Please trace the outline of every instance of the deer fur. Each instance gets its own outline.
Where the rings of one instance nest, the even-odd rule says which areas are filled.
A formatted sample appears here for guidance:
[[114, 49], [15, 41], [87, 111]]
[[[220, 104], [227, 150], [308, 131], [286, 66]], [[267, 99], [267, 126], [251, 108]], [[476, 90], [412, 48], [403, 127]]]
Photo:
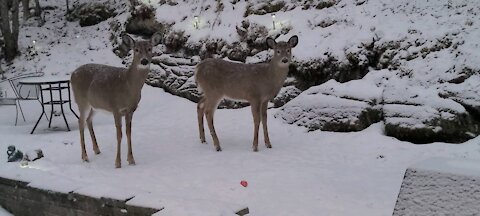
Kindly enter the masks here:
[[276, 96], [283, 85], [288, 73], [288, 68], [291, 61], [291, 49], [298, 44], [298, 36], [293, 36], [286, 42], [280, 42], [276, 43], [274, 39], [270, 38], [266, 39], [267, 46], [275, 51], [270, 63], [252, 64], [248, 64], [232, 62], [219, 59], [207, 59], [198, 64], [196, 68], [195, 77], [196, 84], [203, 92], [203, 96], [198, 103], [197, 108], [198, 122], [200, 139], [202, 143], [206, 142], [205, 137], [203, 120], [205, 115], [214, 144], [216, 150], [221, 151], [219, 140], [215, 131], [213, 121], [214, 113], [220, 101], [224, 98], [247, 101], [250, 102], [254, 123], [253, 151], [258, 151], [258, 133], [260, 121], [263, 125], [264, 139], [267, 149], [272, 147], [269, 137], [267, 125], [267, 108], [268, 102]]
[[115, 164], [116, 169], [121, 167], [121, 161], [122, 117], [125, 117], [128, 148], [127, 160], [131, 166], [135, 164], [135, 162], [132, 151], [131, 134], [132, 118], [135, 111], [141, 98], [141, 91], [150, 69], [149, 68], [152, 57], [152, 48], [159, 43], [161, 36], [157, 33], [148, 41], [136, 41], [126, 34], [122, 36], [123, 42], [131, 49], [133, 49], [133, 60], [131, 64], [128, 68], [124, 68], [98, 64], [87, 64], [79, 67], [71, 74], [71, 84], [74, 95], [79, 111], [79, 121], [80, 137], [83, 161], [88, 162], [89, 160], [86, 152], [84, 134], [85, 123], [87, 123], [91, 138], [95, 155], [100, 153], [93, 128], [92, 119], [96, 109], [104, 110], [113, 114], [115, 122], [117, 138], [117, 152]]

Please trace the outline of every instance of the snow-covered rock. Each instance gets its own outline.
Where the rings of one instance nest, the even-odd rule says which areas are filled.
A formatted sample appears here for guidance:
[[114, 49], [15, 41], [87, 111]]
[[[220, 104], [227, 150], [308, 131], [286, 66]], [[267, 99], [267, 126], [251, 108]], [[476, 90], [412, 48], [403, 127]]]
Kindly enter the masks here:
[[273, 99], [274, 107], [279, 108], [277, 107], [281, 107], [285, 104], [299, 95], [302, 91], [294, 86], [292, 85], [288, 85], [290, 86], [283, 87], [275, 98]]
[[357, 131], [362, 130], [374, 123], [381, 120], [381, 111], [378, 102], [382, 100], [382, 94], [383, 88], [381, 87], [384, 77], [388, 75], [388, 71], [384, 70], [367, 75], [368, 79], [357, 80], [345, 83], [339, 83], [333, 80], [328, 81], [322, 85], [313, 87], [305, 91], [284, 106], [276, 113], [275, 117], [283, 119], [287, 123], [306, 127], [310, 130], [314, 130], [319, 129], [329, 131]]
[[151, 72], [146, 82], [153, 86], [160, 87], [164, 89], [168, 92], [188, 99], [197, 102], [199, 101], [199, 93], [196, 87], [195, 82], [193, 77], [195, 66], [198, 62], [198, 59], [192, 58], [190, 59], [180, 58], [170, 55], [165, 54], [160, 56], [156, 57], [152, 60]]
[[391, 81], [386, 85], [383, 97], [384, 101], [383, 111], [385, 124], [385, 134], [399, 139], [416, 143], [447, 142], [460, 143], [477, 136], [480, 132], [477, 121], [467, 111], [462, 105], [449, 98], [443, 98], [439, 96], [439, 89], [417, 86], [410, 84], [408, 80], [402, 79], [398, 79]]
[[480, 196], [478, 192], [480, 189], [480, 161], [437, 158], [432, 158], [414, 165], [407, 169], [402, 184], [395, 207], [393, 214], [394, 216], [405, 215], [416, 215], [420, 216], [435, 215], [476, 215], [480, 210], [479, 200]]

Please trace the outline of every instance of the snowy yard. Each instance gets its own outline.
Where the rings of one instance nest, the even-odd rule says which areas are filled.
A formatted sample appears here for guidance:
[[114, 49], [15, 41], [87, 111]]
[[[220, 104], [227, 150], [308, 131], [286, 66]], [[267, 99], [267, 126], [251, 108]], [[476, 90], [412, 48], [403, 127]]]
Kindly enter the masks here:
[[[222, 1], [153, 1], [157, 22], [171, 25], [164, 43], [154, 48], [155, 59], [150, 68], [154, 80], [161, 76], [186, 93], [196, 92], [192, 76], [195, 63], [206, 53], [207, 45], [216, 45], [222, 55], [234, 48], [246, 52], [246, 63], [256, 63], [268, 59], [272, 52], [245, 46], [252, 36], [256, 45], [269, 36], [279, 36], [277, 42], [298, 34], [300, 43], [292, 52], [298, 68], [303, 64], [328, 75], [341, 75], [340, 67], [360, 66], [370, 73], [347, 82], [336, 81], [331, 77], [323, 83], [313, 86], [282, 107], [268, 109], [269, 131], [273, 149], [266, 149], [260, 133], [259, 152], [252, 152], [253, 122], [250, 108], [216, 110], [215, 125], [223, 152], [215, 152], [207, 126], [206, 133], [208, 145], [201, 144], [198, 135], [196, 103], [148, 85], [143, 86], [142, 98], [133, 118], [133, 151], [137, 165], [129, 166], [126, 160], [127, 150], [125, 131], [122, 142], [122, 169], [115, 169], [116, 136], [113, 115], [99, 111], [93, 121], [101, 155], [94, 155], [88, 130], [84, 132], [90, 163], [82, 162], [77, 118], [67, 109], [65, 113], [72, 131], [67, 132], [62, 117], [54, 117], [51, 130], [43, 117], [34, 134], [29, 134], [42, 110], [37, 101], [21, 102], [27, 121], [15, 126], [15, 106], [0, 106], [0, 176], [30, 182], [30, 186], [62, 192], [75, 191], [89, 196], [122, 199], [134, 197], [128, 204], [165, 209], [156, 215], [198, 215], [205, 216], [231, 215], [237, 210], [248, 207], [252, 216], [293, 216], [340, 215], [383, 216], [392, 214], [405, 171], [410, 165], [432, 157], [443, 157], [459, 159], [480, 159], [480, 136], [467, 130], [457, 132], [472, 139], [460, 144], [435, 143], [419, 146], [386, 135], [389, 122], [409, 128], [423, 127], [436, 133], [443, 127], [431, 123], [460, 119], [479, 132], [477, 123], [464, 107], [480, 107], [479, 87], [480, 77], [478, 2], [473, 0], [435, 1], [431, 2], [342, 0], [324, 9], [314, 9], [313, 1], [287, 1], [284, 11], [277, 11], [273, 24], [283, 28], [271, 29], [273, 13], [255, 14], [264, 1], [229, 1], [222, 6]], [[122, 59], [113, 52], [120, 43], [120, 36], [130, 15], [127, 0], [109, 2], [117, 14], [94, 26], [80, 27], [77, 21], [65, 21], [63, 0], [42, 1], [46, 8], [46, 24], [39, 28], [34, 21], [22, 23], [19, 38], [20, 55], [10, 64], [1, 63], [7, 77], [39, 70], [46, 73], [45, 78], [69, 77], [74, 68], [86, 63], [97, 63], [123, 67], [131, 62], [131, 55]], [[309, 133], [308, 128], [338, 120], [355, 120], [366, 108], [380, 108], [383, 118], [357, 132], [327, 132], [320, 127]], [[25, 153], [41, 149], [45, 157], [21, 167], [19, 162], [7, 163], [6, 148], [12, 144]], [[171, 52], [167, 38], [186, 38], [180, 51]], [[193, 28], [194, 15], [200, 15], [199, 29]], [[329, 71], [329, 59], [339, 63]], [[247, 188], [239, 184], [243, 179], [248, 182]], [[453, 121], [454, 129], [464, 129]], [[184, 50], [196, 51], [189, 57]], [[2, 82], [0, 88], [6, 89], [7, 82]], [[0, 206], [0, 216], [7, 215]], [[214, 52], [213, 57], [226, 57]], [[313, 2], [310, 8], [301, 6]], [[264, 34], [253, 35], [258, 30]]]
[[[3, 163], [0, 169], [1, 176], [30, 181], [32, 186], [66, 192], [80, 187], [84, 194], [121, 198], [136, 195], [132, 202], [141, 205], [166, 208], [158, 215], [189, 215], [193, 212], [201, 212], [205, 215], [219, 215], [230, 206], [248, 206], [252, 215], [388, 215], [392, 213], [405, 169], [411, 164], [424, 159], [436, 156], [459, 158], [478, 158], [480, 154], [480, 138], [473, 139], [464, 144], [456, 145], [439, 143], [428, 145], [415, 145], [384, 136], [380, 125], [376, 124], [361, 132], [345, 133], [323, 132], [317, 131], [308, 133], [302, 128], [286, 124], [272, 117], [275, 110], [269, 110], [271, 136], [273, 149], [267, 149], [262, 145], [257, 153], [251, 151], [252, 123], [250, 109], [228, 110], [217, 110], [216, 125], [223, 151], [215, 153], [210, 137], [207, 136], [208, 145], [199, 144], [196, 119], [196, 104], [181, 98], [164, 93], [161, 89], [146, 86], [143, 90], [143, 97], [133, 121], [133, 145], [137, 166], [127, 166], [125, 138], [122, 152], [123, 168], [114, 169], [115, 147], [115, 129], [112, 115], [99, 113], [93, 121], [102, 154], [94, 155], [87, 134], [87, 147], [91, 163], [81, 162], [78, 127], [72, 114], [67, 117], [73, 128], [70, 132], [62, 131], [64, 124], [59, 117], [54, 119], [53, 126], [59, 126], [58, 130], [48, 130], [45, 118], [34, 135], [28, 134], [40, 109], [38, 104], [25, 105], [28, 121], [14, 127], [14, 107], [0, 107], [0, 137], [0, 148], [5, 149], [10, 144], [25, 152], [41, 148], [46, 158], [30, 163], [26, 168], [21, 168], [19, 163]], [[240, 185], [240, 180], [247, 180], [249, 185], [245, 188]], [[7, 161], [6, 154], [0, 154], [0, 161]]]

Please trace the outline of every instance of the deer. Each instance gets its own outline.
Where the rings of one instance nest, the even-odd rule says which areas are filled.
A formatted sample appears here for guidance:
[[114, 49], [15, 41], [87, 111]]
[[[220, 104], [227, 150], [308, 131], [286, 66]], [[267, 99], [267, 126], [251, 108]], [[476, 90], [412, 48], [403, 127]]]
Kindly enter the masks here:
[[214, 146], [216, 151], [222, 151], [214, 125], [214, 113], [219, 103], [222, 99], [227, 98], [235, 100], [246, 101], [250, 103], [254, 124], [253, 151], [258, 152], [258, 140], [259, 124], [263, 123], [264, 141], [267, 148], [272, 148], [268, 133], [267, 120], [267, 114], [268, 102], [274, 98], [278, 93], [283, 85], [288, 73], [292, 57], [291, 51], [298, 43], [298, 36], [294, 35], [288, 41], [277, 42], [269, 36], [266, 40], [267, 48], [275, 50], [273, 56], [268, 63], [250, 64], [228, 61], [220, 59], [205, 59], [196, 66], [195, 73], [195, 81], [199, 90], [203, 95], [197, 105], [197, 111], [199, 134], [201, 143], [206, 143], [204, 127], [204, 117], [205, 117], [212, 137]]
[[79, 125], [81, 148], [81, 157], [84, 162], [89, 162], [85, 147], [84, 129], [86, 122], [92, 140], [93, 150], [95, 154], [100, 154], [100, 150], [98, 146], [93, 127], [92, 120], [96, 110], [104, 110], [113, 114], [116, 129], [117, 141], [117, 147], [115, 165], [116, 168], [121, 168], [122, 117], [125, 117], [126, 129], [128, 148], [127, 160], [130, 165], [135, 165], [135, 162], [132, 151], [131, 131], [133, 114], [137, 108], [141, 98], [141, 91], [150, 70], [150, 65], [152, 58], [152, 48], [160, 42], [161, 38], [161, 34], [154, 34], [150, 40], [135, 41], [127, 34], [122, 34], [122, 41], [129, 49], [133, 50], [133, 58], [132, 62], [128, 68], [117, 67], [100, 64], [86, 64], [79, 67], [72, 73], [70, 80], [74, 96], [79, 112]]

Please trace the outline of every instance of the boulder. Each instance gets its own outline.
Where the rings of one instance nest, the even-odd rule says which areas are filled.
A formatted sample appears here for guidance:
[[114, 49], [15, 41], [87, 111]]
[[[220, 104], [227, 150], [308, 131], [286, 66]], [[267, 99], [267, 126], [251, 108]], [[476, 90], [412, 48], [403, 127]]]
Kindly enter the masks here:
[[[480, 75], [475, 75], [471, 76], [465, 75], [461, 75], [462, 79], [459, 83], [449, 83], [442, 88], [442, 92], [439, 94], [443, 98], [449, 98], [460, 104], [465, 107], [465, 108], [476, 120], [476, 121], [480, 122], [480, 88], [477, 86], [480, 82]], [[460, 79], [455, 79], [458, 81]]]
[[183, 97], [195, 102], [199, 102], [199, 93], [197, 89], [194, 81], [193, 74], [195, 69], [195, 65], [199, 62], [199, 59], [194, 58], [188, 59], [176, 57], [172, 55], [163, 54], [163, 55], [154, 58], [152, 61], [151, 71], [148, 78], [147, 77], [146, 83], [152, 86], [159, 87], [163, 88], [165, 91], [175, 95]]
[[[352, 81], [345, 83], [339, 83], [335, 80], [331, 80], [319, 86], [312, 87], [302, 93], [297, 97], [286, 104], [275, 114], [275, 118], [280, 118], [287, 123], [307, 127], [310, 131], [317, 130], [345, 132], [350, 131], [359, 131], [364, 129], [374, 123], [381, 121], [382, 114], [381, 108], [378, 104], [382, 97], [381, 77], [385, 75], [385, 71], [371, 74], [372, 79], [358, 80]], [[357, 90], [362, 88], [362, 91]]]
[[385, 125], [385, 131], [386, 135], [398, 138], [398, 139], [415, 143], [447, 142], [454, 143], [460, 143], [475, 137], [480, 134], [480, 130], [478, 123], [466, 109], [460, 104], [451, 99], [440, 97], [437, 89], [433, 88], [423, 87], [419, 85], [411, 85], [405, 80], [395, 80], [391, 85], [387, 85], [384, 94], [384, 103], [383, 110]]
[[274, 107], [277, 108], [282, 106], [296, 97], [302, 93], [302, 91], [294, 86], [286, 86], [281, 89], [277, 96], [273, 99]]

